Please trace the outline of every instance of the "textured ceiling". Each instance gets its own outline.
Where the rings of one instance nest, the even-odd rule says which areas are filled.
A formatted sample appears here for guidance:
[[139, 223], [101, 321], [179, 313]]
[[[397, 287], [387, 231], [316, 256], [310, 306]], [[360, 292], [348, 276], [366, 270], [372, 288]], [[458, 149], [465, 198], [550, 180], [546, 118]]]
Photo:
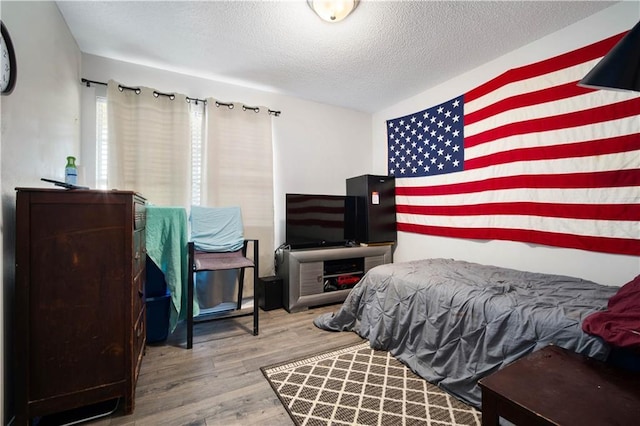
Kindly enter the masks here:
[[375, 112], [558, 30], [610, 6], [616, 2], [594, 1], [382, 1], [362, 0], [356, 10], [341, 23], [322, 22], [302, 0], [292, 1], [214, 1], [202, 2], [180, 1], [57, 1], [59, 8], [82, 52], [110, 58], [279, 93], [367, 112]]

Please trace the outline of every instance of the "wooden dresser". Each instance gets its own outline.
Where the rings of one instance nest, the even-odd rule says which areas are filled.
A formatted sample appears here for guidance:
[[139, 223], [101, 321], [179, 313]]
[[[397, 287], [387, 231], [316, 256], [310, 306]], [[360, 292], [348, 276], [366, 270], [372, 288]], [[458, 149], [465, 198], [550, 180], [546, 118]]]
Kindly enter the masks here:
[[18, 188], [16, 203], [16, 325], [15, 329], [16, 389], [16, 425], [27, 424], [31, 418], [121, 397], [121, 405], [127, 415], [133, 411], [136, 383], [144, 351], [146, 335], [144, 292], [145, 284], [145, 199], [134, 192]]

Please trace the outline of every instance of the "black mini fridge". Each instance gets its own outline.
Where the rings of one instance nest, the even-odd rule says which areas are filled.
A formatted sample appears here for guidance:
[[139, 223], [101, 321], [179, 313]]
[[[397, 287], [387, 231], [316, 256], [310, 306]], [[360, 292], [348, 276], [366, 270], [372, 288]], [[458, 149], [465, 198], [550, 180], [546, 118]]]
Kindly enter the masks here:
[[397, 241], [396, 220], [395, 185], [395, 178], [391, 176], [367, 175], [354, 177], [346, 180], [346, 189], [347, 195], [357, 197], [356, 206], [356, 222], [354, 240], [358, 243], [374, 243], [393, 242]]

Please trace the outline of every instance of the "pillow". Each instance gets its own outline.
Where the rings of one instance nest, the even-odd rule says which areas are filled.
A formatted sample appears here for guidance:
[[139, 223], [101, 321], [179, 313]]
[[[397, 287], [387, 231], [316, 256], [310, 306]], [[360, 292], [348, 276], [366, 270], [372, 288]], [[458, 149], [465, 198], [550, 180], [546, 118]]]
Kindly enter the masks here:
[[607, 310], [594, 313], [588, 316], [583, 320], [582, 329], [587, 333], [601, 337], [604, 341], [616, 347], [633, 348], [640, 349], [640, 274], [631, 281], [622, 286], [608, 301]]
[[243, 226], [240, 207], [210, 207], [192, 206], [190, 214], [191, 230], [191, 238], [194, 243], [196, 249], [200, 251], [219, 252], [233, 252], [241, 249], [244, 243]]

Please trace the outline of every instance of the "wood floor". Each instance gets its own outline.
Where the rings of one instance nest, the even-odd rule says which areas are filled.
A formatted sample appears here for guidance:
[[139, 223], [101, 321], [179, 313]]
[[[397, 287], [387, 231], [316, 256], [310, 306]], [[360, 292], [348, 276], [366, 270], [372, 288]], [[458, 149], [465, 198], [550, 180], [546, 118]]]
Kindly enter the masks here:
[[108, 417], [89, 423], [96, 425], [293, 425], [292, 421], [261, 372], [259, 368], [341, 346], [362, 342], [361, 338], [353, 332], [330, 332], [318, 329], [312, 323], [313, 318], [322, 313], [336, 311], [340, 305], [332, 305], [290, 314], [282, 309], [260, 312], [260, 336], [251, 335], [252, 320], [250, 316], [199, 323], [194, 327], [194, 345], [192, 350], [184, 350], [186, 331], [181, 324], [167, 341], [157, 345], [148, 345], [137, 385], [135, 412], [125, 417], [120, 410]]

